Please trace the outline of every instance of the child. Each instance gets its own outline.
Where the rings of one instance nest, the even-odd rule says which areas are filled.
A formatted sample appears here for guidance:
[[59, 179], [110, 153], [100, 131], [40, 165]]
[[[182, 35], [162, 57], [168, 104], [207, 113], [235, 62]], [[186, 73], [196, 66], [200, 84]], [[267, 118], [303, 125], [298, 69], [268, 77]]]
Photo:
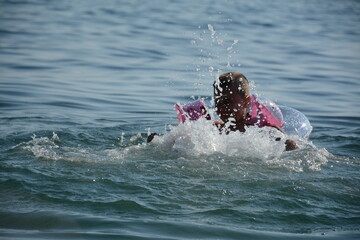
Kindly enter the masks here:
[[[282, 120], [276, 116], [276, 112], [271, 112], [271, 109], [267, 109], [266, 107], [262, 106], [255, 95], [250, 96], [250, 89], [248, 81], [246, 77], [240, 73], [234, 72], [229, 72], [219, 76], [219, 79], [215, 81], [213, 85], [214, 89], [214, 96], [216, 112], [221, 120], [215, 121], [215, 125], [222, 131], [226, 133], [233, 131], [245, 132], [245, 126], [255, 125], [259, 127], [269, 126], [277, 129], [282, 132], [281, 128], [283, 124]], [[295, 141], [288, 139], [285, 143], [285, 147], [286, 151], [297, 149], [298, 147]], [[280, 141], [278, 137], [277, 141]]]
[[[270, 109], [265, 106], [259, 101], [255, 95], [250, 95], [250, 89], [248, 81], [246, 77], [240, 73], [234, 72], [229, 72], [219, 76], [219, 79], [215, 81], [213, 85], [214, 89], [214, 96], [216, 111], [220, 119], [215, 121], [214, 123], [220, 131], [227, 134], [233, 131], [245, 132], [245, 126], [250, 126], [255, 125], [261, 128], [265, 126], [273, 127], [282, 132], [281, 128], [283, 124], [281, 112], [278, 108]], [[178, 113], [178, 122], [183, 123], [187, 120], [196, 120], [203, 117], [208, 120], [212, 120], [206, 109], [203, 101], [199, 100], [194, 102], [183, 105], [175, 104], [175, 108]], [[298, 147], [295, 141], [288, 139], [285, 143], [285, 147], [286, 151], [293, 150]], [[152, 133], [148, 138], [148, 143], [152, 140], [156, 134]], [[277, 137], [276, 141], [280, 141], [281, 139]]]
[[215, 81], [213, 85], [214, 89], [214, 99], [215, 103], [216, 111], [218, 115], [221, 120], [215, 122], [219, 129], [227, 132], [232, 131], [239, 131], [244, 132], [245, 130], [246, 121], [248, 117], [248, 106], [251, 101], [250, 90], [248, 81], [245, 76], [240, 73], [231, 72], [220, 75], [218, 80]]

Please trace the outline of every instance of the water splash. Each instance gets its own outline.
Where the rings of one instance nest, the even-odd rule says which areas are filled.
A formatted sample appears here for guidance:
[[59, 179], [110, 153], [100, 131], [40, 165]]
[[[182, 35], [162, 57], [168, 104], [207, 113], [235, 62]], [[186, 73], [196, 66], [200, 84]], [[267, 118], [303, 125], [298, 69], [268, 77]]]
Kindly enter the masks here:
[[297, 143], [300, 145], [300, 149], [293, 151], [289, 152], [285, 152], [278, 158], [269, 159], [267, 162], [270, 167], [283, 168], [293, 171], [298, 172], [303, 172], [308, 170], [313, 171], [320, 171], [322, 166], [328, 163], [329, 159], [335, 159], [336, 157], [323, 148], [318, 148], [310, 142], [299, 139], [296, 139]]
[[[141, 143], [136, 145], [129, 145], [122, 149], [113, 149], [107, 151], [107, 155], [115, 159], [155, 159], [159, 161], [172, 159], [175, 161], [192, 161], [194, 165], [205, 161], [210, 161], [214, 159], [220, 159], [224, 162], [231, 162], [231, 164], [252, 164], [256, 162], [260, 165], [264, 164], [269, 168], [284, 168], [291, 171], [302, 172], [307, 170], [316, 171], [321, 170], [321, 166], [327, 163], [333, 156], [324, 149], [318, 149], [310, 142], [300, 139], [295, 139], [300, 147], [298, 151], [284, 152], [286, 136], [273, 128], [263, 127], [265, 128], [248, 127], [244, 133], [238, 132], [232, 132], [228, 135], [224, 134], [220, 134], [218, 130], [211, 122], [204, 119], [200, 119], [197, 121], [188, 121], [183, 124], [175, 126], [169, 126], [170, 130], [161, 136], [156, 136], [150, 144]], [[274, 141], [280, 136], [281, 141]]]
[[238, 40], [234, 40], [230, 47], [227, 48], [228, 53], [229, 52], [232, 51], [234, 47], [238, 42]]
[[57, 134], [53, 132], [53, 134], [51, 138], [45, 137], [41, 137], [37, 138], [35, 134], [32, 136], [32, 140], [29, 141], [24, 143], [21, 143], [13, 147], [13, 149], [20, 147], [23, 149], [33, 153], [36, 158], [42, 158], [58, 160], [60, 157], [55, 150], [60, 148], [57, 144], [60, 140]]
[[210, 24], [208, 24], [208, 28], [211, 33], [211, 38], [213, 43], [214, 42], [221, 46], [224, 46], [224, 40], [219, 37], [218, 36], [215, 30], [214, 31], [214, 27]]
[[217, 75], [223, 72], [228, 71], [233, 71], [241, 65], [238, 56], [234, 57], [237, 53], [236, 49], [236, 45], [239, 43], [239, 39], [228, 39], [227, 35], [223, 36], [216, 31], [214, 25], [210, 24], [207, 24], [207, 29], [203, 31], [199, 25], [199, 32], [194, 33], [195, 39], [190, 40], [190, 44], [198, 49], [200, 53], [199, 61], [195, 64], [195, 69], [198, 74], [199, 79], [206, 78], [210, 75], [210, 79], [215, 79]]
[[250, 158], [266, 159], [278, 156], [282, 153], [284, 142], [276, 142], [274, 136], [282, 134], [271, 129], [248, 128], [245, 133], [233, 132], [227, 135], [225, 134], [219, 134], [218, 130], [211, 122], [201, 118], [200, 120], [192, 122], [189, 121], [184, 124], [181, 124], [177, 126], [171, 126], [170, 132], [161, 137], [155, 139], [157, 146], [161, 150], [166, 152], [175, 151], [185, 156], [196, 156], [216, 154], [220, 153], [226, 156], [237, 157], [241, 159]]
[[[254, 165], [254, 172], [257, 167], [268, 168], [284, 168], [291, 171], [301, 172], [306, 171], [320, 171], [322, 166], [335, 157], [324, 149], [319, 149], [310, 142], [295, 138], [300, 147], [298, 151], [284, 152], [284, 143], [288, 136], [272, 128], [266, 128], [248, 127], [244, 133], [232, 132], [228, 135], [219, 133], [218, 129], [211, 122], [203, 119], [196, 121], [188, 121], [183, 124], [168, 127], [164, 134], [156, 136], [150, 144], [146, 143], [146, 133], [126, 134], [121, 133], [117, 143], [110, 146], [103, 145], [96, 147], [85, 147], [80, 144], [68, 147], [69, 143], [60, 140], [59, 136], [55, 133], [50, 137], [42, 137], [32, 136], [31, 140], [16, 145], [12, 149], [20, 149], [30, 152], [38, 159], [57, 161], [59, 160], [75, 162], [87, 162], [107, 164], [120, 164], [147, 161], [153, 161], [158, 162], [159, 166], [166, 163], [167, 166], [181, 165], [196, 166], [201, 168], [222, 170], [228, 172], [239, 171], [249, 165]], [[281, 141], [274, 141], [280, 136]], [[235, 166], [235, 170], [228, 166]]]

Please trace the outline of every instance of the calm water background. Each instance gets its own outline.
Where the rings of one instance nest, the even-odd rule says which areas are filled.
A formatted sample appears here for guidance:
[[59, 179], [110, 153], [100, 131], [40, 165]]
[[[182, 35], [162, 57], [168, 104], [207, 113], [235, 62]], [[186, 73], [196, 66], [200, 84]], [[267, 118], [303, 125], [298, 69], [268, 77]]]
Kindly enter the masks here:
[[[354, 1], [132, 1], [8, 1], [0, 0], [0, 238], [35, 239], [45, 238], [116, 239], [305, 239], [311, 238], [360, 239], [360, 77], [360, 1]], [[173, 104], [203, 97], [211, 106], [212, 82], [218, 74], [227, 71], [241, 71], [252, 81], [253, 90], [283, 104], [299, 109], [308, 116], [314, 128], [312, 135], [301, 150], [265, 158], [261, 156], [275, 147], [266, 145], [260, 155], [252, 145], [225, 139], [224, 152], [211, 151], [198, 135], [219, 147], [201, 128], [177, 129]], [[148, 131], [160, 132], [171, 139], [186, 131], [192, 141], [169, 146], [166, 138], [151, 145], [144, 144]]]

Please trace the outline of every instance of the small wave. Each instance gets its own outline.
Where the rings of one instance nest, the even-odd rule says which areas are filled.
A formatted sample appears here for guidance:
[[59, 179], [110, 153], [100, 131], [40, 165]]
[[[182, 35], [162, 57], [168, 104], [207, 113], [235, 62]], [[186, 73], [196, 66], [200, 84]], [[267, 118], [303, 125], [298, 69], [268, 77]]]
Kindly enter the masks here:
[[27, 151], [32, 153], [37, 159], [58, 161], [59, 160], [74, 162], [97, 162], [110, 163], [105, 156], [105, 157], [101, 154], [102, 152], [95, 149], [87, 148], [80, 145], [76, 146], [66, 146], [66, 142], [61, 144], [61, 142], [59, 137], [54, 131], [52, 137], [38, 137], [34, 134], [31, 140], [26, 142], [23, 142], [12, 147], [12, 149], [20, 148]]
[[77, 103], [70, 101], [53, 101], [49, 102], [46, 102], [43, 104], [47, 105], [59, 107], [69, 108], [76, 109], [81, 109], [90, 110], [92, 109], [89, 105], [85, 104]]
[[57, 160], [60, 158], [57, 154], [55, 150], [59, 148], [59, 146], [55, 143], [60, 140], [59, 139], [58, 135], [54, 132], [51, 138], [45, 137], [41, 137], [37, 138], [35, 134], [32, 136], [32, 140], [18, 144], [11, 149], [14, 149], [20, 147], [25, 150], [29, 151], [33, 153], [35, 157], [39, 158], [52, 159]]

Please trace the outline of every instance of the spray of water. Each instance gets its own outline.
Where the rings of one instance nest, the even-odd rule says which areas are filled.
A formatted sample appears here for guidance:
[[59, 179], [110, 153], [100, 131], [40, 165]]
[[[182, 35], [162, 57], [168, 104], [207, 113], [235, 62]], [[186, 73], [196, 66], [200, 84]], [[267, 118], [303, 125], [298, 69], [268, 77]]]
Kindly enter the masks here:
[[199, 32], [194, 33], [194, 39], [190, 40], [191, 45], [195, 46], [200, 52], [200, 56], [195, 67], [195, 69], [198, 74], [199, 81], [202, 81], [203, 78], [208, 79], [210, 74], [210, 79], [215, 79], [218, 74], [222, 72], [229, 71], [236, 67], [241, 67], [237, 55], [236, 61], [233, 60], [233, 56], [237, 54], [236, 47], [240, 40], [236, 39], [229, 39], [222, 35], [217, 32], [212, 24], [208, 24], [206, 29], [202, 30], [199, 26]]

